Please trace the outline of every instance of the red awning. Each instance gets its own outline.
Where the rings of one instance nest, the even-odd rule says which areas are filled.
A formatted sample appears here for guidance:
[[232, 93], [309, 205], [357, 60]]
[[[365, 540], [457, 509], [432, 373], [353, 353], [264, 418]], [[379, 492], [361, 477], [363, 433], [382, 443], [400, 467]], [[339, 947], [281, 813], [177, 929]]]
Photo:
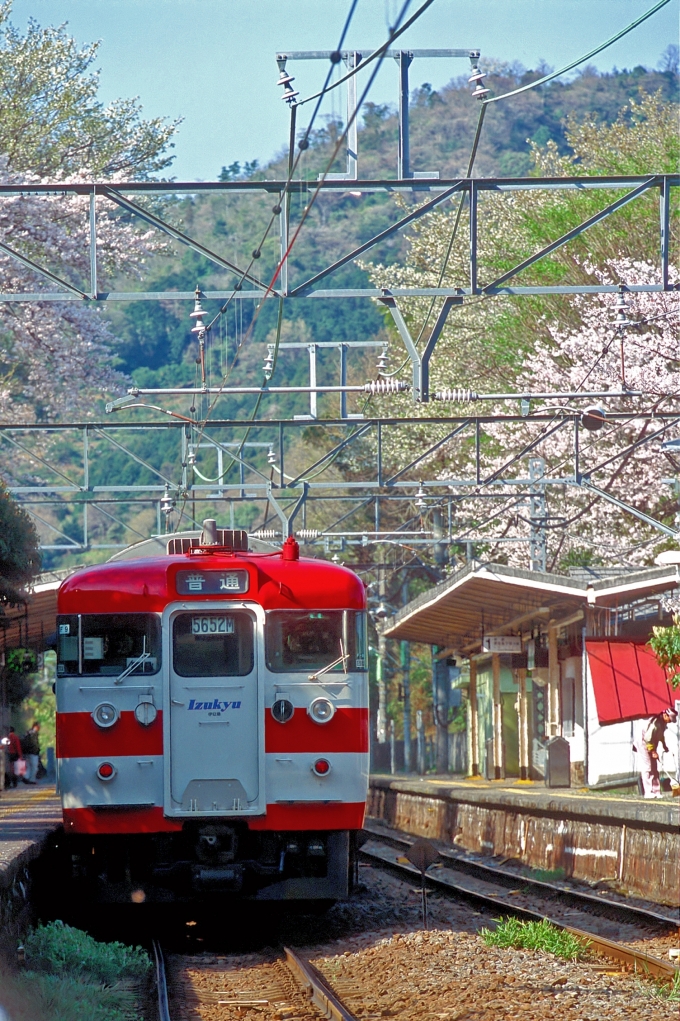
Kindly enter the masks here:
[[680, 691], [675, 691], [668, 682], [664, 671], [658, 664], [652, 651], [646, 644], [618, 639], [586, 639], [586, 646], [599, 722], [607, 724], [654, 716], [673, 705], [676, 698], [680, 698]]

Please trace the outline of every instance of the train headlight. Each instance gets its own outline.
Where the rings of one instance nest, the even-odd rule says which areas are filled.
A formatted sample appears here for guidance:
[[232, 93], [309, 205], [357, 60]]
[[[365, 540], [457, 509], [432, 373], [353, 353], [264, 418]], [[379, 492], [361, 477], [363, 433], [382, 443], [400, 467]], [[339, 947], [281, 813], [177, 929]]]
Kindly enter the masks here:
[[103, 781], [109, 781], [113, 779], [117, 772], [116, 768], [111, 762], [102, 762], [97, 769], [97, 777]]
[[153, 702], [147, 701], [141, 701], [135, 708], [134, 713], [136, 720], [143, 726], [149, 726], [156, 720], [157, 714], [157, 710]]
[[331, 769], [331, 766], [328, 760], [324, 758], [319, 758], [312, 764], [312, 771], [318, 776], [323, 777], [328, 775]]
[[96, 725], [104, 729], [113, 726], [117, 721], [119, 717], [119, 713], [115, 706], [108, 702], [104, 702], [97, 705], [92, 714], [92, 717]]
[[316, 723], [321, 724], [329, 722], [335, 714], [335, 706], [325, 697], [320, 697], [313, 700], [308, 708], [308, 712], [311, 717]]
[[290, 700], [283, 698], [278, 698], [273, 704], [271, 710], [272, 716], [278, 723], [286, 723], [291, 719], [294, 713], [294, 706]]

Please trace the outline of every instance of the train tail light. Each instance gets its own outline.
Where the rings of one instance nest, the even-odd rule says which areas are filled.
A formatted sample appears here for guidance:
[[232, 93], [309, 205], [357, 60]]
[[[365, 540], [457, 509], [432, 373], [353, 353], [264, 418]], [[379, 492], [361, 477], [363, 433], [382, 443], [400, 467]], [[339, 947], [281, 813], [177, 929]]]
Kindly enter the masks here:
[[98, 767], [96, 772], [99, 779], [103, 781], [108, 781], [113, 779], [117, 771], [115, 766], [109, 762], [102, 762]]
[[314, 763], [311, 770], [318, 776], [322, 777], [328, 775], [331, 769], [331, 766], [328, 760], [324, 758], [319, 758]]

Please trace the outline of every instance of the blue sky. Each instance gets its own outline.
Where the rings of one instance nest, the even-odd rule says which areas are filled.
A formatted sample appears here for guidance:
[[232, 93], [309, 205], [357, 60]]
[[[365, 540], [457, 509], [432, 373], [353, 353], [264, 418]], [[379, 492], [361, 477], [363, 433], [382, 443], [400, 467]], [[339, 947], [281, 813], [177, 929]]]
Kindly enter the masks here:
[[[31, 16], [43, 25], [67, 22], [71, 34], [81, 43], [102, 40], [97, 65], [101, 70], [101, 100], [139, 95], [146, 116], [184, 117], [176, 142], [173, 175], [180, 180], [214, 180], [223, 164], [254, 159], [265, 162], [286, 143], [288, 114], [278, 95], [275, 53], [281, 49], [335, 49], [350, 0], [80, 0], [14, 0], [12, 21], [21, 30]], [[653, 5], [653, 0], [437, 0], [401, 40], [403, 48], [478, 47], [483, 55], [535, 67], [542, 60], [555, 67], [563, 66], [610, 36]], [[678, 0], [673, 2], [593, 61], [602, 70], [642, 65], [653, 68], [669, 43], [678, 43]], [[400, 4], [393, 0], [360, 0], [346, 44], [367, 50], [381, 44]], [[411, 69], [412, 86], [428, 81], [436, 88], [467, 69], [467, 61], [438, 59], [415, 61]], [[326, 63], [306, 61], [288, 65], [303, 96], [319, 88], [326, 71]], [[377, 102], [396, 102], [396, 63], [385, 61], [370, 98]], [[326, 105], [325, 113], [343, 111], [342, 99]]]

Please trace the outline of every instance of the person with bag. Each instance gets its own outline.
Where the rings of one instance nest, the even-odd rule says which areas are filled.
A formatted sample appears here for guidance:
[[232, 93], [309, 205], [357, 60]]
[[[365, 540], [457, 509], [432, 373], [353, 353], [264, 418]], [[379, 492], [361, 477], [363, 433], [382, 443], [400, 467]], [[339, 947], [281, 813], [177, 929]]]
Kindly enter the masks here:
[[34, 722], [32, 726], [21, 741], [21, 746], [23, 754], [26, 760], [26, 769], [25, 774], [22, 778], [23, 782], [34, 786], [37, 782], [37, 776], [40, 752], [39, 739], [40, 723]]
[[676, 721], [677, 715], [673, 709], [669, 708], [660, 714], [649, 719], [643, 729], [641, 739], [637, 739], [635, 747], [640, 759], [640, 772], [643, 790], [643, 797], [648, 798], [661, 798], [659, 771], [659, 755], [658, 748], [660, 744], [664, 751], [668, 752], [665, 740], [665, 732], [668, 724]]
[[22, 759], [22, 751], [21, 742], [13, 727], [10, 726], [7, 739], [6, 750], [9, 767], [7, 774], [7, 786], [16, 788], [18, 784], [19, 773], [18, 764]]

